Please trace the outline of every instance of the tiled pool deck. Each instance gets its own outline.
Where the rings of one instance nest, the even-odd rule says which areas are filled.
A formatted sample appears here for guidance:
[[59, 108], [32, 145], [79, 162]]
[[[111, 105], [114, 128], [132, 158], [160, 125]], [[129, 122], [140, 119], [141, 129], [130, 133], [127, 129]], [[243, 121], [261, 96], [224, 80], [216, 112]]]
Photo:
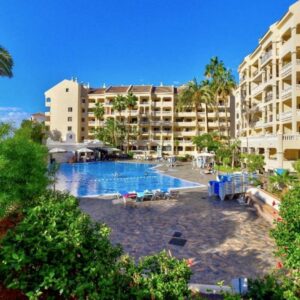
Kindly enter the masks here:
[[[222, 202], [208, 199], [206, 189], [192, 189], [181, 192], [178, 200], [166, 200], [141, 203], [134, 207], [120, 205], [114, 205], [106, 198], [87, 198], [81, 199], [81, 208], [90, 215], [94, 220], [106, 223], [112, 228], [111, 240], [115, 243], [121, 243], [125, 251], [136, 258], [166, 249], [170, 249], [173, 255], [180, 258], [194, 258], [196, 264], [192, 267], [193, 273], [191, 282], [213, 284], [223, 279], [227, 284], [233, 278], [242, 276], [251, 277], [262, 275], [272, 269], [277, 264], [273, 254], [274, 244], [268, 234], [270, 227], [268, 223], [248, 207], [240, 206], [235, 200]], [[206, 175], [200, 175], [198, 171], [192, 169], [190, 164], [186, 164], [166, 172], [173, 176], [206, 184], [210, 177]], [[184, 247], [170, 245], [169, 242], [175, 231], [182, 232], [182, 238], [187, 240]]]

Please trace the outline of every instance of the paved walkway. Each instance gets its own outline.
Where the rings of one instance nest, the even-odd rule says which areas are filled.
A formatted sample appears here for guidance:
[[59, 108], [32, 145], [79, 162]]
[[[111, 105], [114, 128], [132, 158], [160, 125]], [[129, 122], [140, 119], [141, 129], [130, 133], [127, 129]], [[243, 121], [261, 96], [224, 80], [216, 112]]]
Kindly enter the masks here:
[[[257, 216], [252, 208], [241, 206], [234, 200], [222, 202], [215, 200], [209, 200], [205, 189], [194, 189], [181, 192], [179, 200], [146, 202], [140, 204], [136, 207], [125, 207], [121, 205], [113, 205], [111, 200], [98, 198], [85, 198], [81, 200], [81, 208], [95, 220], [108, 224], [112, 229], [111, 239], [113, 243], [121, 243], [125, 251], [137, 259], [142, 256], [151, 254], [168, 248], [177, 258], [194, 258], [193, 274], [191, 282], [213, 284], [223, 279], [226, 283], [230, 283], [231, 278], [243, 276], [248, 277], [258, 276], [267, 272], [276, 265], [273, 253], [274, 245], [268, 234], [269, 228], [268, 222]], [[166, 172], [174, 176], [203, 183], [207, 182], [209, 177], [200, 176], [198, 171], [192, 169], [190, 164], [184, 164]], [[170, 245], [169, 242], [175, 231], [182, 232], [182, 238], [187, 240], [184, 247]]]

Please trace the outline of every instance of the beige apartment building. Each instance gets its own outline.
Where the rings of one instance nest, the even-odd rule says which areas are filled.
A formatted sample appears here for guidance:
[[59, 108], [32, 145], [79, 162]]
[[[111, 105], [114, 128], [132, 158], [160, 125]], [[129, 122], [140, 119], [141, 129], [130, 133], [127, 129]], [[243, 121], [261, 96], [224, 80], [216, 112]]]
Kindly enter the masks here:
[[300, 158], [300, 1], [297, 1], [279, 21], [272, 25], [260, 40], [257, 48], [243, 60], [238, 70], [240, 78], [239, 86], [236, 92], [236, 134], [241, 141], [241, 147], [243, 152], [257, 153], [265, 155], [265, 169], [285, 168], [292, 169], [293, 162]]
[[[88, 87], [78, 83], [76, 80], [64, 80], [45, 92], [46, 107], [48, 107], [46, 124], [50, 131], [56, 130], [61, 133], [63, 141], [70, 141], [79, 142], [94, 139], [94, 131], [96, 127], [104, 126], [105, 122], [108, 118], [115, 118], [120, 119], [119, 112], [114, 111], [112, 103], [114, 99], [117, 95], [125, 95], [132, 93], [137, 96], [138, 100], [135, 108], [131, 110], [129, 120], [129, 111], [126, 110], [121, 113], [121, 120], [136, 128], [137, 133], [129, 139], [133, 149], [162, 151], [162, 153], [183, 155], [188, 154], [195, 154], [196, 148], [192, 142], [192, 138], [196, 135], [196, 113], [194, 109], [188, 108], [178, 111], [176, 108], [176, 101], [180, 88], [172, 86], [133, 85], [125, 86], [112, 86], [94, 89]], [[225, 103], [220, 102], [218, 119], [215, 111], [210, 107], [207, 113], [207, 122], [204, 108], [199, 108], [197, 114], [198, 114], [199, 134], [218, 130], [219, 124], [225, 135], [225, 105], [228, 105], [228, 118], [230, 121], [230, 110], [234, 107], [232, 97], [231, 100]], [[95, 118], [94, 109], [97, 102], [102, 103], [105, 109], [104, 119], [100, 121]]]

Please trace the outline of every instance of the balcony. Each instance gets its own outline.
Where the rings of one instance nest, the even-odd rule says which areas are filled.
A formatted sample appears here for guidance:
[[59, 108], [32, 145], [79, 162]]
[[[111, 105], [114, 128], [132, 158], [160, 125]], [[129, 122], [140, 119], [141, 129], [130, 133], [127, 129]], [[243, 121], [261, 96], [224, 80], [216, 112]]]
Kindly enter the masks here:
[[262, 127], [264, 124], [263, 120], [260, 120], [254, 123], [254, 128], [258, 127]]
[[261, 63], [262, 65], [270, 60], [272, 56], [272, 50], [271, 50], [267, 52], [262, 56], [261, 61]]
[[273, 93], [271, 93], [273, 92], [269, 93], [265, 96], [264, 101], [265, 99], [265, 102], [271, 101], [273, 98]]
[[292, 62], [290, 62], [286, 64], [282, 67], [281, 72], [281, 76], [284, 77], [290, 74], [291, 72], [292, 66]]
[[292, 51], [293, 47], [292, 46], [292, 39], [290, 39], [283, 44], [282, 45], [280, 49], [279, 53], [281, 57], [285, 55], [289, 52]]
[[292, 110], [284, 112], [282, 112], [279, 117], [279, 119], [281, 122], [288, 121], [292, 118]]
[[196, 131], [176, 131], [175, 134], [181, 136], [187, 136], [194, 137], [196, 135]]
[[257, 70], [253, 72], [253, 78], [254, 78], [258, 75], [259, 71], [258, 68]]
[[255, 96], [259, 94], [263, 91], [264, 86], [262, 83], [258, 85], [252, 89], [252, 95]]
[[283, 90], [282, 90], [281, 94], [281, 98], [284, 99], [285, 99], [291, 96], [292, 92], [292, 88], [291, 86], [287, 88]]

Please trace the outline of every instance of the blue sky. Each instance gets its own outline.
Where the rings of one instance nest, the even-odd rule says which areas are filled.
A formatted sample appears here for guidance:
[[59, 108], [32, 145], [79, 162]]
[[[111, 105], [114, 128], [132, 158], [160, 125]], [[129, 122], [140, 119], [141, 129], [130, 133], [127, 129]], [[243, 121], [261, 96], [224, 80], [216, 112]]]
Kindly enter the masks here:
[[17, 122], [31, 113], [44, 110], [44, 91], [63, 79], [74, 77], [95, 87], [112, 84], [181, 84], [195, 77], [201, 78], [204, 67], [212, 56], [219, 56], [229, 68], [235, 71], [242, 59], [256, 47], [258, 40], [267, 30], [269, 26], [280, 18], [295, 0], [170, 0], [62, 0], [15, 0], [11, 1], [2, 1], [0, 13], [0, 43], [9, 50], [15, 61], [14, 75], [12, 79], [0, 78], [0, 120], [13, 120]]

